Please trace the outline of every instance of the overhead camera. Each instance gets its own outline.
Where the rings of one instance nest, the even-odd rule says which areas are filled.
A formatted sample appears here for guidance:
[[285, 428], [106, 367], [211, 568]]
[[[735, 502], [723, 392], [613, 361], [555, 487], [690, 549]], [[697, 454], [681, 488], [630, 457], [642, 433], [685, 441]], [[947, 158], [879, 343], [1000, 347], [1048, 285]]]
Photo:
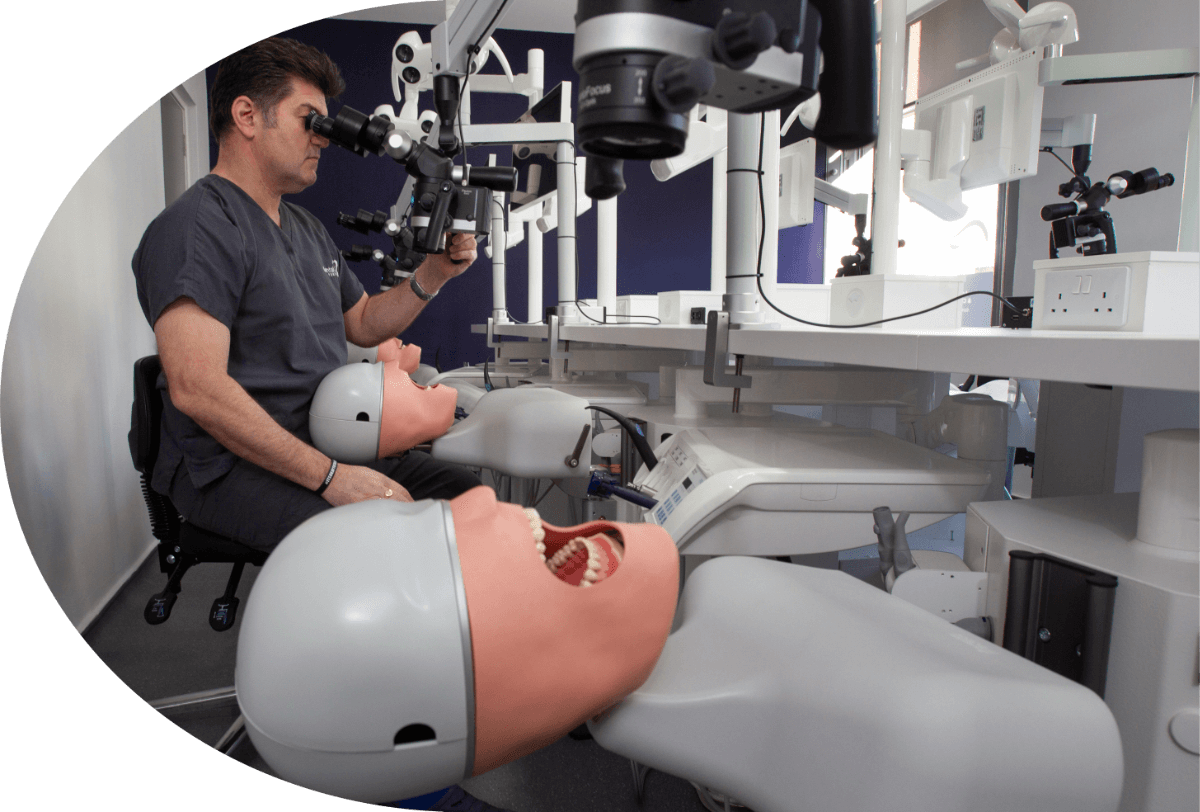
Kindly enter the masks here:
[[795, 107], [820, 91], [823, 107], [814, 134], [831, 148], [852, 149], [871, 143], [876, 138], [874, 12], [871, 0], [706, 0], [578, 0], [573, 64], [580, 75], [577, 120], [577, 143], [596, 166], [596, 184], [585, 187], [588, 195], [599, 199], [619, 193], [622, 161], [668, 158], [682, 153], [687, 137], [687, 112], [698, 103], [743, 114]]

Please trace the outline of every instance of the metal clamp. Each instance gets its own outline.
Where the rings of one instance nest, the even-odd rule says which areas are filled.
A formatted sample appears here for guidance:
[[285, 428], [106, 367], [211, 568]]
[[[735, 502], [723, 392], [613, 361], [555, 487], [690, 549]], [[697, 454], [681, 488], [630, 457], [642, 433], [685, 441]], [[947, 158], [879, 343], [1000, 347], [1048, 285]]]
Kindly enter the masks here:
[[549, 324], [549, 348], [550, 358], [554, 360], [569, 360], [572, 356], [571, 352], [559, 349], [561, 321], [560, 316], [556, 314], [550, 316], [548, 320]]
[[495, 325], [494, 318], [488, 317], [486, 325], [486, 343], [487, 347], [495, 351], [499, 354], [501, 348], [500, 343], [495, 337], [494, 328]]
[[740, 374], [730, 374], [727, 370], [726, 359], [729, 353], [730, 313], [723, 311], [709, 311], [708, 316], [706, 334], [706, 343], [703, 378], [706, 385], [733, 388], [751, 388], [752, 376]]

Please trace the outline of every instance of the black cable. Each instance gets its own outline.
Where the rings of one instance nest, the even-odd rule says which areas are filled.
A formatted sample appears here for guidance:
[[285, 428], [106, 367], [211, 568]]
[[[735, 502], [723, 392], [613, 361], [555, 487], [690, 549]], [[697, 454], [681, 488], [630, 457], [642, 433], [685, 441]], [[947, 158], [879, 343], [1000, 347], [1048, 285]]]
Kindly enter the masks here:
[[652, 470], [658, 465], [658, 460], [645, 437], [640, 433], [628, 418], [608, 408], [589, 404], [586, 408], [605, 414], [612, 418], [626, 431], [646, 466], [648, 470]]
[[1070, 173], [1072, 177], [1076, 177], [1076, 174], [1073, 168], [1069, 165], [1056, 153], [1055, 153], [1051, 147], [1043, 147], [1040, 151], [1051, 155], [1057, 159]]
[[[616, 324], [621, 322], [609, 322], [609, 315], [606, 311], [602, 320], [594, 319], [583, 310], [585, 303], [578, 298], [579, 282], [579, 275], [581, 264], [578, 248], [578, 238], [573, 236], [573, 247], [576, 261], [575, 272], [575, 283], [577, 298], [573, 301], [579, 308], [581, 314], [591, 322], [603, 325], [611, 323]], [[612, 318], [639, 319], [648, 319], [647, 324], [661, 324], [661, 318], [650, 316], [627, 314], [612, 314]], [[569, 163], [573, 166], [572, 181], [575, 199], [578, 200], [577, 160], [569, 162], [559, 161], [555, 158], [556, 165]], [[572, 141], [562, 141], [557, 143], [567, 143], [575, 147]]]
[[555, 485], [552, 479], [547, 486], [545, 491], [534, 501], [530, 507], [536, 508], [545, 498]]
[[761, 227], [758, 254], [757, 281], [757, 289], [764, 302], [779, 314], [791, 320], [810, 326], [838, 329], [851, 329], [872, 326], [922, 315], [967, 297], [975, 295], [986, 295], [998, 300], [1006, 307], [1019, 315], [1024, 312], [1004, 298], [989, 291], [973, 291], [962, 294], [920, 311], [864, 323], [847, 325], [829, 324], [808, 321], [787, 313], [770, 301], [762, 287], [762, 258], [766, 228], [762, 165], [763, 161], [765, 124], [760, 127], [760, 136], [758, 164], [759, 168], [758, 177]]
[[[484, 30], [485, 33], [474, 43], [472, 56], [478, 54], [481, 45], [484, 39], [488, 36], [487, 32], [492, 29], [495, 24], [510, 0], [503, 0]], [[468, 72], [471, 66], [468, 63]]]

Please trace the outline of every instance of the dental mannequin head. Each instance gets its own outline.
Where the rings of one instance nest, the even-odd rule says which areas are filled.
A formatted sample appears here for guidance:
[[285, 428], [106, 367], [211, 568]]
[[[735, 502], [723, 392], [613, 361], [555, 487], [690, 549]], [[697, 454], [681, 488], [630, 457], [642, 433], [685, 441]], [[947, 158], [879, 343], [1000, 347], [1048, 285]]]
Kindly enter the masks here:
[[441, 385], [423, 386], [417, 384], [403, 367], [406, 359], [403, 352], [393, 360], [383, 363], [383, 382], [382, 415], [380, 427], [379, 454], [381, 458], [397, 454], [443, 435], [453, 423], [458, 394], [455, 389]]
[[379, 345], [377, 349], [377, 361], [384, 363], [397, 361], [400, 368], [411, 376], [417, 369], [420, 363], [421, 348], [413, 344], [405, 344], [397, 338], [391, 338]]
[[391, 354], [390, 360], [371, 364], [348, 364], [329, 373], [318, 387], [310, 407], [309, 428], [316, 448], [342, 462], [362, 463], [401, 453], [415, 446], [441, 436], [452, 425], [458, 394], [453, 388], [437, 385], [425, 387], [415, 383], [402, 366], [420, 353], [407, 352], [412, 345], [385, 351], [381, 345], [379, 354]]
[[322, 791], [370, 803], [409, 797], [486, 771], [539, 748], [620, 701], [647, 679], [667, 639], [678, 593], [678, 557], [674, 543], [660, 527], [599, 521], [566, 529], [544, 524], [533, 511], [496, 501], [493, 491], [481, 486], [451, 501], [404, 504], [379, 499], [327, 511], [304, 523], [285, 539], [263, 568], [246, 607], [238, 649], [237, 688], [248, 730], [260, 753], [283, 778]]

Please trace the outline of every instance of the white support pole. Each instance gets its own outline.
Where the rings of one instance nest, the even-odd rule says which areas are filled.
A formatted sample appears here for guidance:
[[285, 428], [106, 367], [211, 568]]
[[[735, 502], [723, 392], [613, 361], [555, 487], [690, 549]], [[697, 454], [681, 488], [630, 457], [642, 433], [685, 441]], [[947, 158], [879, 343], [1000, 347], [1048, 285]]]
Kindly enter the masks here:
[[727, 242], [727, 197], [726, 193], [728, 157], [727, 150], [721, 150], [712, 158], [712, 217], [710, 292], [723, 293], [725, 289], [725, 278]]
[[556, 152], [558, 216], [557, 233], [558, 261], [558, 310], [561, 323], [571, 323], [580, 321], [576, 283], [576, 201], [575, 152], [573, 144], [559, 141]]
[[531, 89], [529, 96], [531, 107], [543, 98], [545, 83], [544, 60], [544, 52], [540, 49], [530, 49], [527, 53], [527, 74], [529, 78]]
[[[543, 252], [544, 246], [543, 235], [536, 225], [536, 217], [526, 222], [526, 240], [528, 248], [527, 311], [526, 320], [531, 324], [544, 323], [543, 262]], [[544, 61], [544, 52], [540, 49], [529, 49], [527, 53], [527, 67], [526, 72], [530, 80], [529, 107], [531, 108], [543, 98], [545, 82]]]
[[1200, 240], [1197, 233], [1200, 228], [1200, 176], [1200, 165], [1197, 154], [1200, 149], [1200, 110], [1198, 106], [1200, 90], [1200, 79], [1193, 77], [1192, 90], [1192, 113], [1187, 144], [1183, 176], [1183, 183], [1181, 216], [1177, 250], [1191, 252], [1200, 251]]
[[758, 148], [762, 114], [728, 114], [727, 218], [728, 228], [725, 291], [722, 302], [722, 309], [730, 314], [730, 323], [735, 325], [762, 323], [765, 317], [759, 307], [755, 275], [757, 270], [757, 242], [760, 226], [758, 215]]
[[597, 216], [597, 302], [605, 314], [615, 313], [617, 281], [617, 197], [596, 201]]
[[543, 234], [537, 226], [535, 220], [531, 219], [526, 223], [527, 233], [526, 240], [528, 247], [527, 319], [530, 324], [542, 323], [544, 319], [543, 304], [544, 299], [543, 290]]
[[[494, 323], [501, 324], [510, 323], [506, 301], [506, 246], [507, 236], [504, 224], [505, 193], [495, 191], [491, 193], [491, 227], [489, 238], [492, 258], [493, 306], [492, 316]], [[495, 166], [495, 154], [489, 155], [489, 165]]]
[[906, 6], [904, 0], [882, 0], [879, 108], [879, 134], [875, 147], [871, 237], [872, 243], [871, 274], [895, 274], [897, 270], [898, 227], [901, 185], [901, 169], [900, 146], [904, 97], [904, 46], [906, 22]]
[[780, 140], [779, 135], [781, 123], [780, 110], [763, 113], [764, 138], [763, 145], [763, 216], [765, 220], [765, 232], [762, 249], [762, 288], [767, 297], [773, 301], [778, 279], [779, 207], [780, 161]]

